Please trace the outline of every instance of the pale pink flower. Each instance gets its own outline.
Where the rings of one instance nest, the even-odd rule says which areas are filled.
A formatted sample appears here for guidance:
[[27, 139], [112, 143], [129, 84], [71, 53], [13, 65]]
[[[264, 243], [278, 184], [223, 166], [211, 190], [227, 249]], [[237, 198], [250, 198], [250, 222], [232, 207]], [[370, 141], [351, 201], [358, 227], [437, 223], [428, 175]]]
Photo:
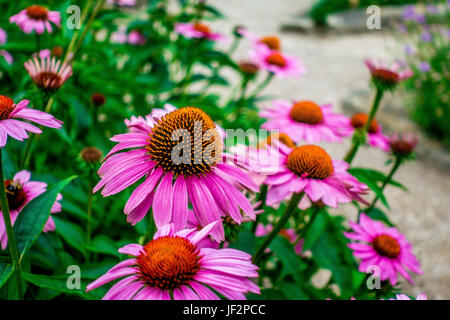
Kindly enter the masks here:
[[277, 50], [272, 50], [265, 46], [259, 46], [254, 48], [250, 53], [250, 60], [254, 63], [259, 66], [259, 68], [267, 71], [277, 76], [282, 78], [291, 77], [298, 77], [307, 73], [306, 67], [302, 63], [297, 57], [286, 54], [281, 52]]
[[61, 21], [61, 17], [59, 12], [55, 11], [50, 11], [46, 8], [39, 5], [32, 5], [13, 16], [9, 18], [10, 23], [16, 23], [22, 31], [26, 33], [31, 33], [34, 29], [37, 34], [42, 34], [46, 29], [48, 33], [52, 33], [53, 30], [50, 21], [58, 27], [60, 27]]
[[305, 101], [291, 102], [280, 100], [274, 100], [271, 107], [259, 112], [259, 116], [268, 120], [260, 127], [270, 130], [278, 129], [290, 137], [297, 144], [302, 142], [311, 143], [316, 143], [321, 141], [334, 142], [340, 142], [343, 137], [347, 137], [351, 135], [353, 131], [346, 116], [338, 114], [332, 112], [332, 104], [320, 105], [310, 101]]
[[184, 36], [188, 38], [203, 38], [208, 40], [217, 41], [222, 41], [227, 40], [225, 36], [221, 34], [212, 32], [210, 28], [206, 25], [202, 23], [194, 23], [196, 24], [188, 23], [175, 23], [175, 32]]
[[[35, 181], [30, 181], [31, 172], [23, 170], [14, 175], [13, 179], [0, 182], [5, 184], [7, 199], [10, 212], [11, 222], [13, 225], [21, 211], [25, 206], [29, 202], [46, 191], [47, 183]], [[0, 214], [0, 239], [2, 250], [6, 249], [8, 241], [7, 235], [2, 214]], [[43, 232], [54, 231], [55, 229], [55, 224], [51, 216], [50, 216], [44, 227]], [[58, 194], [57, 198], [51, 209], [51, 213], [56, 213], [61, 211], [61, 205], [58, 201], [62, 199], [62, 195]]]
[[406, 268], [418, 274], [424, 273], [420, 268], [420, 264], [412, 252], [412, 246], [406, 239], [404, 235], [399, 232], [397, 228], [384, 226], [382, 222], [370, 219], [366, 214], [362, 213], [360, 219], [360, 223], [349, 222], [353, 232], [344, 232], [345, 237], [358, 242], [353, 242], [348, 245], [353, 251], [354, 256], [362, 261], [359, 266], [359, 272], [373, 272], [373, 266], [377, 266], [380, 270], [378, 275], [382, 281], [387, 280], [394, 286], [398, 283], [398, 273], [411, 283], [413, 283], [412, 279], [405, 269]]
[[59, 60], [54, 57], [40, 58], [34, 57], [25, 62], [24, 66], [27, 71], [35, 84], [40, 88], [46, 90], [51, 90], [51, 91], [59, 89], [67, 80], [72, 74], [72, 68], [70, 64], [66, 62], [61, 63], [61, 60]]
[[[391, 300], [413, 300], [408, 296], [405, 294], [397, 294], [395, 298], [388, 299]], [[415, 299], [414, 300], [428, 300], [427, 297], [425, 293], [419, 293]]]
[[129, 44], [136, 45], [145, 45], [147, 41], [143, 34], [140, 31], [136, 30], [132, 30], [128, 35], [128, 36], [127, 40]]
[[[12, 64], [13, 62], [13, 58], [11, 54], [8, 51], [4, 50], [0, 50], [0, 56], [3, 56], [5, 60], [8, 64]], [[6, 43], [7, 41], [7, 35], [6, 31], [1, 28], [0, 29], [0, 45], [2, 45]]]

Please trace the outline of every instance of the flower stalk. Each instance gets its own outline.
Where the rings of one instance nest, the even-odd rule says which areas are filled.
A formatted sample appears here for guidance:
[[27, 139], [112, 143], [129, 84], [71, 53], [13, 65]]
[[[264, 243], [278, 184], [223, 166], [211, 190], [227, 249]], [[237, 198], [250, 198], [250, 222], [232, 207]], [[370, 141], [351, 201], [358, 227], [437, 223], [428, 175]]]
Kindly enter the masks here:
[[276, 236], [284, 227], [288, 221], [294, 213], [304, 194], [304, 192], [299, 193], [294, 193], [285, 210], [283, 214], [279, 220], [270, 233], [266, 237], [263, 242], [257, 250], [253, 258], [254, 264], [259, 265], [263, 256], [265, 250], [270, 244]]
[[9, 208], [4, 181], [5, 181], [4, 177], [2, 157], [2, 148], [0, 148], [0, 189], [0, 201], [3, 218], [8, 239], [8, 245], [10, 253], [11, 260], [13, 264], [13, 270], [15, 277], [18, 293], [18, 298], [23, 300], [23, 293], [21, 272], [20, 268], [19, 251], [10, 216]]
[[[351, 164], [358, 151], [359, 147], [362, 145], [369, 130], [372, 120], [374, 119], [377, 112], [384, 93], [384, 90], [381, 88], [377, 88], [375, 97], [366, 123], [361, 132], [358, 132], [358, 130], [355, 130], [354, 138], [351, 147], [347, 153], [344, 159], [348, 164]], [[364, 139], [360, 139], [356, 136], [359, 134], [362, 134]]]
[[[391, 181], [393, 176], [400, 166], [402, 162], [400, 157], [396, 157], [393, 165], [388, 175], [383, 182], [382, 187], [381, 185], [380, 193], [382, 193], [384, 189], [387, 185]], [[372, 202], [366, 211], [369, 212], [374, 208], [376, 203], [379, 199], [379, 196], [377, 195]]]

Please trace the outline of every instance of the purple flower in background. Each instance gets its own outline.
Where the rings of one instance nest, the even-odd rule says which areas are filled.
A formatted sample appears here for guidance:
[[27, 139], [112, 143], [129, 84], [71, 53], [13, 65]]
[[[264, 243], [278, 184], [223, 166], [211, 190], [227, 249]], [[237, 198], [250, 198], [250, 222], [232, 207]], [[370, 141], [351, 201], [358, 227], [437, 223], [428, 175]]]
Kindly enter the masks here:
[[427, 5], [426, 8], [428, 13], [433, 14], [437, 14], [439, 11], [437, 6], [431, 5]]
[[427, 72], [431, 70], [431, 67], [429, 63], [427, 62], [420, 62], [418, 67], [421, 72]]
[[407, 34], [408, 33], [408, 29], [406, 25], [402, 24], [398, 25], [397, 29], [399, 33], [403, 34]]
[[406, 20], [414, 20], [416, 15], [415, 8], [413, 5], [408, 5], [403, 12], [403, 18]]
[[415, 55], [417, 51], [415, 47], [410, 45], [405, 45], [405, 53], [408, 55]]
[[424, 31], [421, 36], [421, 40], [424, 42], [430, 42], [434, 39], [433, 38], [432, 34], [428, 31]]

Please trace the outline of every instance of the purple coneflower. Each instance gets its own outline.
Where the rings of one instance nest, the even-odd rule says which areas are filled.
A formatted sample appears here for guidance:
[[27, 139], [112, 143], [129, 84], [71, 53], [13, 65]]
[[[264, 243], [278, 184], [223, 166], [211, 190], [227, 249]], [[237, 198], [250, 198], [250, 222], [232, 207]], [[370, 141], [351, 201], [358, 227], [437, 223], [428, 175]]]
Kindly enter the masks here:
[[21, 119], [35, 122], [41, 125], [53, 128], [61, 128], [62, 122], [56, 119], [51, 115], [41, 111], [28, 108], [29, 100], [22, 100], [17, 104], [9, 97], [0, 95], [0, 148], [5, 146], [7, 141], [8, 136], [20, 141], [22, 141], [28, 137], [27, 131], [39, 134], [42, 132], [39, 128], [29, 123], [20, 121], [15, 119]]
[[[192, 203], [193, 211], [202, 226], [220, 220], [222, 216], [230, 216], [239, 224], [242, 220], [241, 208], [249, 217], [255, 218], [254, 210], [247, 199], [236, 186], [237, 183], [254, 191], [259, 191], [254, 182], [240, 170], [219, 160], [226, 159], [226, 155], [221, 156], [223, 144], [216, 126], [209, 116], [203, 110], [193, 107], [185, 107], [166, 114], [151, 127], [148, 123], [139, 122], [132, 126], [136, 130], [132, 132], [114, 136], [111, 140], [119, 143], [110, 152], [98, 172], [102, 179], [94, 189], [94, 193], [103, 188], [102, 195], [109, 196], [118, 193], [145, 176], [145, 180], [133, 192], [125, 207], [128, 222], [134, 224], [143, 219], [151, 207], [157, 227], [173, 222], [178, 229], [185, 227], [188, 215], [188, 202]], [[213, 230], [213, 238], [218, 241], [224, 240], [223, 229], [221, 225]], [[180, 142], [180, 138], [184, 139], [183, 133], [188, 140]], [[179, 156], [172, 157], [174, 148], [178, 148], [174, 154]], [[133, 149], [125, 152], [118, 152], [126, 149]]]
[[352, 129], [348, 122], [348, 118], [342, 115], [333, 113], [331, 104], [319, 105], [310, 101], [305, 101], [291, 102], [280, 100], [273, 100], [271, 108], [261, 111], [259, 115], [267, 120], [261, 127], [269, 130], [280, 129], [291, 138], [297, 144], [303, 141], [307, 143], [316, 143], [321, 141], [334, 142], [340, 142], [342, 137], [346, 137], [352, 134]]
[[250, 254], [234, 249], [217, 249], [200, 247], [199, 242], [207, 236], [219, 223], [215, 222], [205, 226], [202, 230], [192, 229], [185, 229], [177, 232], [173, 232], [173, 226], [166, 225], [161, 227], [150, 242], [143, 246], [136, 244], [130, 244], [120, 249], [120, 253], [131, 255], [133, 258], [122, 261], [111, 269], [105, 274], [87, 286], [87, 292], [119, 278], [123, 278], [113, 285], [102, 299], [106, 300], [219, 300], [219, 294], [230, 300], [243, 300], [247, 292], [261, 293], [259, 289], [250, 279], [258, 276], [257, 267], [252, 264]]
[[[304, 207], [306, 201], [316, 202], [320, 200], [326, 205], [336, 208], [339, 203], [345, 203], [355, 200], [367, 203], [361, 196], [367, 193], [368, 189], [366, 185], [361, 183], [354, 177], [347, 172], [348, 166], [346, 162], [332, 159], [325, 150], [318, 146], [312, 145], [304, 145], [296, 147], [292, 149], [283, 144], [274, 142], [274, 146], [268, 147], [263, 152], [269, 151], [273, 163], [275, 158], [278, 162], [271, 167], [263, 167], [266, 172], [272, 171], [263, 183], [269, 186], [266, 203], [271, 206], [289, 198], [292, 194], [304, 192], [305, 196], [298, 205]], [[260, 169], [257, 163], [253, 168], [256, 172]]]
[[366, 214], [362, 213], [360, 217], [360, 223], [350, 222], [350, 226], [354, 232], [345, 232], [344, 235], [348, 238], [358, 242], [353, 242], [348, 245], [353, 251], [354, 256], [362, 260], [359, 266], [359, 272], [368, 272], [373, 265], [379, 268], [379, 276], [382, 281], [389, 280], [392, 285], [396, 285], [398, 280], [397, 273], [401, 275], [411, 283], [414, 283], [405, 269], [405, 267], [416, 273], [421, 274], [424, 272], [420, 269], [420, 265], [412, 251], [412, 246], [398, 230], [394, 227], [387, 228], [379, 221], [375, 221], [369, 218]]
[[42, 34], [46, 30], [51, 34], [53, 30], [50, 23], [51, 22], [60, 28], [61, 18], [60, 13], [56, 11], [50, 11], [46, 8], [42, 6], [38, 5], [32, 5], [13, 16], [9, 18], [10, 23], [16, 23], [22, 31], [26, 33], [31, 33], [34, 29], [37, 34]]
[[[13, 58], [10, 53], [5, 50], [0, 50], [0, 56], [3, 56], [5, 60], [8, 64], [12, 64], [13, 62]], [[7, 39], [7, 34], [1, 27], [0, 30], [0, 45], [2, 45], [6, 43]]]
[[[32, 200], [46, 191], [47, 183], [35, 181], [30, 181], [31, 172], [23, 170], [14, 175], [13, 179], [4, 181], [8, 204], [10, 212], [11, 222], [13, 224], [23, 208]], [[0, 238], [1, 246], [3, 250], [7, 247], [8, 239], [3, 220], [3, 215], [0, 215]], [[58, 194], [57, 198], [51, 209], [51, 213], [56, 213], [61, 211], [61, 205], [58, 201], [62, 199], [62, 195]], [[43, 231], [46, 232], [55, 230], [55, 224], [51, 216], [50, 216], [44, 227]]]
[[250, 58], [252, 62], [259, 66], [259, 68], [267, 71], [279, 77], [285, 78], [286, 77], [298, 77], [307, 73], [306, 69], [300, 60], [296, 57], [283, 53], [278, 50], [272, 50], [266, 46], [258, 46], [253, 49], [250, 53]]
[[[389, 139], [387, 136], [382, 133], [382, 126], [374, 119], [372, 119], [370, 126], [367, 133], [368, 137], [368, 143], [372, 146], [380, 149], [386, 152], [390, 152]], [[368, 115], [364, 113], [356, 113], [351, 117], [350, 122], [351, 126], [355, 129], [359, 129], [364, 128], [368, 119]]]
[[212, 32], [210, 28], [206, 25], [202, 23], [194, 23], [196, 24], [188, 23], [175, 23], [175, 31], [180, 34], [188, 38], [198, 38], [210, 40], [215, 41], [222, 41], [227, 40], [225, 36], [221, 34]]
[[413, 71], [402, 63], [397, 61], [390, 66], [388, 66], [385, 62], [377, 60], [371, 60], [367, 59], [365, 62], [371, 74], [372, 80], [376, 86], [385, 89], [393, 89], [398, 83], [407, 79], [413, 76]]
[[54, 57], [41, 58], [39, 59], [35, 57], [30, 59], [24, 64], [25, 68], [28, 72], [34, 83], [40, 88], [45, 90], [52, 91], [59, 89], [67, 80], [72, 74], [72, 69], [71, 65], [66, 62], [60, 63], [62, 62]]

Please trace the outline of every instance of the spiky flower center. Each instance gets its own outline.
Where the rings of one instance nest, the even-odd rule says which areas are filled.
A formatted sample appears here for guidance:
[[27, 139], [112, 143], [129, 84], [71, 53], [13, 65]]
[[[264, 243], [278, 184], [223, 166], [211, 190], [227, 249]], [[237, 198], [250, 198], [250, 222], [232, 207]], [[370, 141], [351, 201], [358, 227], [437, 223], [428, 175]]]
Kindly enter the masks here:
[[258, 65], [255, 64], [250, 62], [244, 62], [239, 64], [239, 68], [241, 71], [242, 72], [247, 75], [253, 75], [257, 73], [259, 68], [258, 69]]
[[397, 84], [400, 80], [399, 74], [393, 71], [387, 69], [379, 68], [377, 69], [373, 69], [371, 73], [374, 80], [379, 81], [385, 82], [386, 84], [393, 85]]
[[81, 157], [85, 162], [90, 163], [95, 163], [99, 162], [102, 158], [103, 154], [102, 151], [95, 147], [85, 147], [81, 152]]
[[397, 240], [390, 236], [386, 234], [383, 234], [378, 236], [374, 239], [372, 243], [374, 248], [380, 255], [385, 256], [389, 258], [397, 258], [400, 253], [401, 248]]
[[274, 50], [280, 50], [281, 48], [281, 44], [280, 39], [276, 36], [267, 36], [260, 39], [260, 42], [265, 44], [269, 49]]
[[272, 140], [275, 139], [279, 141], [287, 146], [291, 148], [295, 148], [295, 144], [291, 138], [285, 133], [280, 133], [277, 135], [272, 135], [267, 138], [267, 143], [268, 145], [272, 145]]
[[36, 20], [47, 20], [48, 16], [48, 9], [38, 5], [32, 5], [26, 9], [26, 13], [29, 18]]
[[14, 101], [10, 98], [6, 96], [0, 95], [0, 120], [4, 120], [8, 118], [11, 113], [15, 108], [15, 106]]
[[268, 57], [267, 55], [266, 61], [268, 64], [277, 66], [281, 68], [284, 68], [286, 65], [287, 64], [285, 59], [280, 53], [276, 52], [273, 53], [271, 53]]
[[310, 124], [314, 125], [323, 122], [323, 114], [321, 109], [316, 103], [309, 101], [301, 101], [294, 104], [291, 109], [290, 114], [291, 119], [297, 122]]
[[[353, 115], [351, 119], [351, 125], [355, 128], [363, 128], [366, 124], [368, 120], [368, 115], [364, 113], [358, 113], [354, 115]], [[377, 133], [378, 131], [378, 124], [375, 119], [372, 119], [369, 129], [369, 133]]]
[[171, 290], [187, 284], [191, 281], [200, 269], [199, 257], [199, 249], [187, 239], [177, 236], [166, 236], [151, 241], [144, 246], [143, 251], [137, 258], [137, 264], [141, 279], [145, 281], [150, 286], [159, 288], [163, 290]]
[[318, 146], [312, 145], [304, 145], [295, 148], [289, 155], [287, 161], [287, 167], [294, 173], [303, 178], [320, 179], [324, 179], [332, 175], [334, 171], [331, 157], [328, 154], [325, 150]]
[[22, 187], [19, 183], [15, 182], [12, 180], [5, 180], [4, 183], [6, 191], [8, 206], [10, 210], [15, 210], [19, 208], [25, 203], [26, 199], [26, 194]]
[[55, 90], [61, 87], [61, 84], [62, 80], [61, 76], [57, 73], [49, 71], [42, 71], [36, 75], [34, 79], [37, 86], [44, 89], [49, 90]]
[[203, 34], [203, 35], [207, 35], [211, 33], [211, 32], [210, 28], [206, 25], [201, 23], [196, 23], [193, 28], [194, 30], [199, 32]]
[[390, 143], [390, 146], [392, 150], [392, 152], [398, 155], [406, 156], [410, 154], [411, 154], [415, 147], [415, 145], [407, 141], [403, 140], [398, 140]]
[[170, 171], [177, 175], [182, 174], [186, 176], [194, 175], [198, 175], [209, 172], [217, 162], [221, 154], [222, 148], [222, 142], [219, 134], [213, 121], [205, 112], [198, 108], [194, 107], [186, 107], [174, 111], [166, 115], [159, 120], [152, 130], [148, 147], [149, 153], [152, 159], [167, 172]]

